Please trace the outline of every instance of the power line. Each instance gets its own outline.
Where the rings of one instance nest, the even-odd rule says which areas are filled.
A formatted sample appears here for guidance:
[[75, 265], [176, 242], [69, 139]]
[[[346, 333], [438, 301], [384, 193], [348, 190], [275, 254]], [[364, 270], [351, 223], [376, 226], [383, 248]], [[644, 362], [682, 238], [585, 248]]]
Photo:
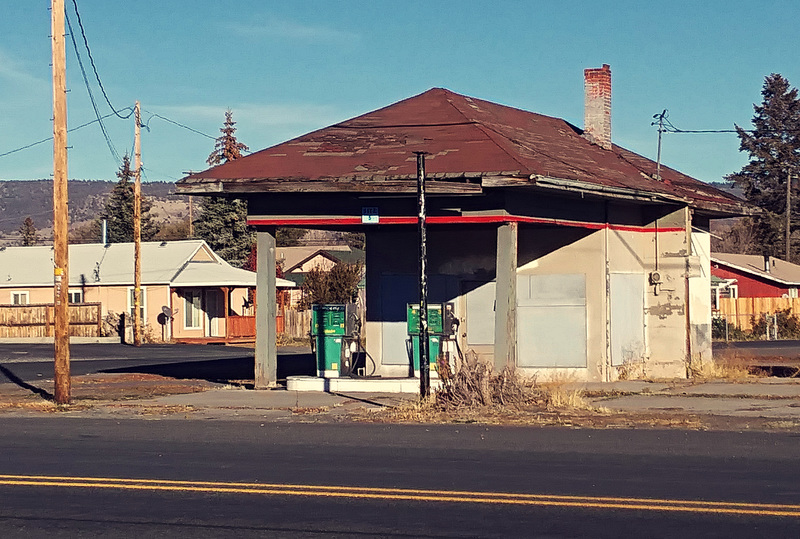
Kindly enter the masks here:
[[71, 40], [78, 62], [92, 107], [105, 140], [115, 162], [120, 162], [120, 157], [114, 144], [110, 137], [102, 120], [93, 94], [90, 86], [79, 50], [74, 35], [74, 33], [69, 16], [65, 14]]
[[73, 0], [72, 2], [86, 50], [94, 73], [99, 86], [104, 97], [108, 105], [114, 113], [117, 116], [121, 119], [129, 119], [133, 113], [133, 108], [126, 117], [119, 114], [116, 108], [112, 105], [100, 78], [91, 52], [82, 22], [82, 21], [77, 4], [77, 0]]
[[[4, 157], [53, 140], [52, 136], [49, 137], [0, 154], [0, 157]], [[68, 133], [87, 127], [99, 121], [98, 119], [95, 119], [78, 126], [68, 129]], [[100, 119], [105, 119], [112, 116], [121, 111], [128, 110], [132, 110], [131, 106], [121, 109], [100, 117]]]
[[[673, 125], [668, 118], [668, 110], [665, 109], [662, 113], [653, 116], [656, 121], [652, 122], [651, 125], [659, 125], [659, 132], [686, 134], [707, 134], [730, 133], [737, 133], [741, 132], [750, 133], [754, 133], [758, 131], [754, 129], [715, 129], [693, 130], [681, 129]], [[787, 130], [765, 131], [760, 132], [765, 133], [780, 134], [787, 133], [791, 133], [795, 134], [800, 133], [800, 130], [794, 129], [785, 129]]]
[[158, 118], [182, 128], [203, 136], [212, 140], [216, 140], [218, 138], [213, 136], [195, 129], [163, 116], [152, 112], [145, 109], [144, 111], [151, 115], [147, 122], [143, 126], [149, 130], [149, 123], [152, 118]]

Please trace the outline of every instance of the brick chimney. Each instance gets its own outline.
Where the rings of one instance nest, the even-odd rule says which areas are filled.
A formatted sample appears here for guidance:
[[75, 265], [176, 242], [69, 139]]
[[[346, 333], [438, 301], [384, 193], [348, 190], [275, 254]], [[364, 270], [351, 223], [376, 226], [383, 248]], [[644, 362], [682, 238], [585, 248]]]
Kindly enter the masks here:
[[585, 93], [585, 117], [584, 136], [590, 141], [609, 151], [612, 147], [611, 136], [611, 73], [609, 64], [603, 64], [602, 68], [584, 69]]

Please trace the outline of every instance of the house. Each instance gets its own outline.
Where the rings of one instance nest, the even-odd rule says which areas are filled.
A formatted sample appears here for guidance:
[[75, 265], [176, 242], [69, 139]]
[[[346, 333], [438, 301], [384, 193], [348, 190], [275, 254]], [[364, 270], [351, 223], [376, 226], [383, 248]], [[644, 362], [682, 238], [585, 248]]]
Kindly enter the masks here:
[[[608, 65], [585, 71], [585, 130], [568, 122], [438, 88], [179, 180], [178, 191], [185, 194], [235, 196], [248, 199], [248, 223], [256, 228], [262, 268], [274, 262], [275, 227], [292, 226], [366, 233], [366, 345], [375, 375], [387, 377], [414, 375], [408, 345], [407, 304], [419, 302], [418, 177], [425, 176], [429, 303], [452, 303], [459, 325], [455, 337], [461, 350], [472, 350], [501, 369], [510, 365], [529, 375], [567, 374], [586, 381], [607, 381], [625, 377], [685, 377], [691, 365], [711, 359], [709, 220], [751, 213], [745, 202], [677, 171], [611, 143], [611, 73]], [[265, 387], [274, 382], [275, 351], [269, 342], [275, 328], [264, 323], [256, 341], [256, 387]], [[270, 301], [267, 275], [259, 276], [258, 301]]]
[[[318, 268], [324, 271], [330, 271], [337, 263], [356, 264], [364, 264], [365, 254], [363, 250], [352, 248], [346, 245], [339, 246], [310, 246], [278, 247], [276, 256], [282, 268], [284, 278], [295, 283], [297, 287], [288, 291], [289, 300], [287, 304], [291, 307], [296, 307], [300, 304], [302, 297], [301, 287], [308, 273], [313, 269]], [[365, 285], [363, 280], [359, 287], [362, 291]]]
[[772, 297], [797, 298], [800, 287], [800, 265], [795, 264], [770, 256], [723, 253], [713, 253], [711, 257], [711, 275], [729, 283], [727, 287], [730, 291], [727, 297], [738, 298], [763, 298]]
[[[248, 292], [256, 286], [256, 273], [233, 267], [213, 252], [203, 240], [180, 241], [146, 242], [141, 243], [142, 320], [145, 334], [155, 340], [164, 340], [206, 342], [253, 338], [255, 327], [254, 311]], [[69, 246], [69, 297], [71, 303], [100, 303], [102, 317], [124, 314], [133, 317], [134, 243], [110, 244], [78, 244]], [[15, 305], [53, 304], [53, 251], [51, 246], [0, 247], [0, 302]], [[291, 282], [279, 279], [278, 287], [294, 287]]]

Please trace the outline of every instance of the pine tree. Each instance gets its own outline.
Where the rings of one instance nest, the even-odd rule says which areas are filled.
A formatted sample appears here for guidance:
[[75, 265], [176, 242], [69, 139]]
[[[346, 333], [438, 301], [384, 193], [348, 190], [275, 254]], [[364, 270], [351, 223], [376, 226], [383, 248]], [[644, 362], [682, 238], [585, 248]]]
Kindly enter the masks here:
[[[255, 233], [247, 227], [247, 205], [245, 200], [220, 197], [206, 197], [200, 205], [201, 212], [194, 224], [195, 235], [206, 241], [212, 249], [224, 259], [236, 267], [243, 267], [247, 261], [252, 245], [255, 241]], [[236, 139], [235, 133], [236, 129], [231, 110], [226, 110], [224, 126], [220, 129], [222, 134], [216, 141], [214, 150], [207, 159], [208, 165], [220, 165], [239, 158], [248, 147]]]
[[229, 108], [225, 113], [225, 121], [223, 126], [219, 131], [223, 134], [216, 139], [214, 151], [210, 154], [207, 160], [207, 164], [212, 165], [219, 165], [239, 158], [242, 156], [241, 152], [250, 149], [244, 144], [237, 141], [235, 134], [235, 123], [232, 118], [232, 112]]
[[23, 222], [19, 230], [21, 237], [21, 246], [32, 246], [37, 244], [39, 240], [38, 232], [31, 217], [29, 215]]
[[[764, 210], [764, 214], [754, 218], [753, 224], [757, 240], [764, 254], [782, 255], [786, 252], [784, 242], [785, 223], [780, 217], [786, 210], [786, 187], [789, 176], [797, 176], [800, 171], [800, 102], [797, 89], [791, 88], [788, 81], [779, 74], [772, 74], [766, 77], [761, 94], [763, 99], [762, 104], [754, 104], [753, 129], [748, 132], [737, 125], [736, 129], [740, 140], [740, 151], [749, 152], [750, 161], [737, 173], [727, 177], [741, 186], [748, 201]], [[792, 214], [797, 215], [797, 197], [793, 197]]]
[[[134, 172], [131, 168], [129, 155], [125, 155], [119, 170], [116, 174], [118, 181], [110, 194], [104, 210], [101, 215], [98, 224], [107, 219], [107, 241], [111, 243], [133, 242], [134, 188], [133, 184]], [[151, 241], [158, 232], [158, 225], [152, 221], [150, 214], [151, 203], [144, 195], [141, 200], [141, 235], [142, 241]]]

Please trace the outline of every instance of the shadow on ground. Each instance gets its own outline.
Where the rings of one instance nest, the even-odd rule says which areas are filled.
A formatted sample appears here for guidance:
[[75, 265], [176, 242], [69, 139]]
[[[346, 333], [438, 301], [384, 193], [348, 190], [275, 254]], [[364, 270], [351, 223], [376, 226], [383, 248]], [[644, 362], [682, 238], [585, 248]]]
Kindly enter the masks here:
[[[179, 379], [201, 379], [216, 383], [225, 383], [248, 386], [252, 386], [254, 378], [254, 359], [251, 354], [243, 357], [200, 361], [172, 362], [160, 364], [139, 365], [99, 371], [103, 373], [150, 374]], [[277, 377], [279, 381], [285, 380], [287, 376], [304, 375], [316, 376], [316, 364], [314, 355], [310, 353], [295, 353], [293, 354], [279, 354], [277, 364]]]
[[43, 389], [26, 382], [14, 374], [10, 369], [3, 365], [0, 365], [0, 373], [10, 382], [17, 385], [17, 386], [41, 397], [46, 400], [52, 401], [54, 398], [53, 394]]

